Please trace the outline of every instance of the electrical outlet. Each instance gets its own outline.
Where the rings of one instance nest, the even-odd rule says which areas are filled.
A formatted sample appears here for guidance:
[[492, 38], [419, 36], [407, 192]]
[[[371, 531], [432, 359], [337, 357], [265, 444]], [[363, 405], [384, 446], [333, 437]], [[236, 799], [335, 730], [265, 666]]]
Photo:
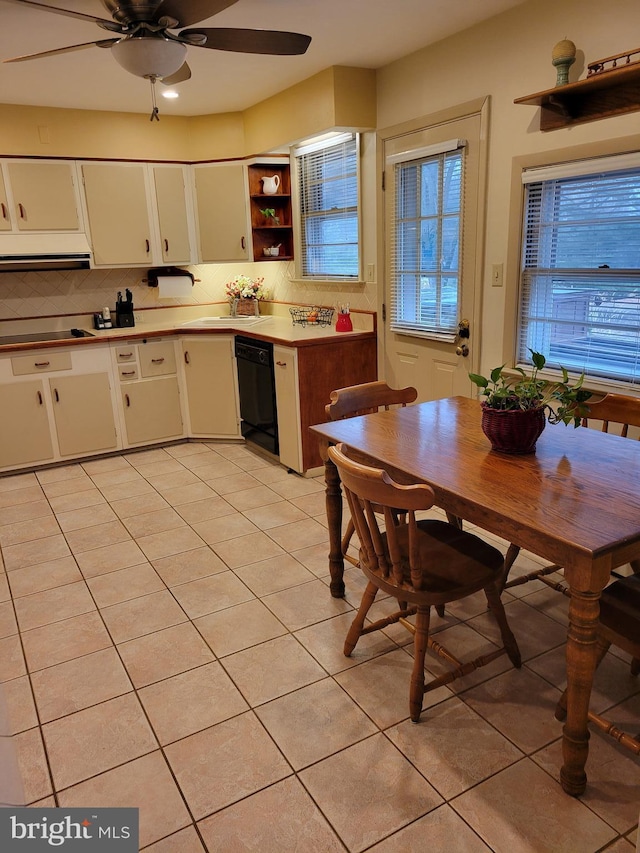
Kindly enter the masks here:
[[366, 271], [366, 276], [367, 282], [375, 282], [375, 264], [371, 263], [367, 264]]
[[501, 263], [499, 264], [493, 264], [492, 266], [491, 283], [493, 287], [503, 287], [503, 264]]
[[142, 324], [143, 320], [143, 315], [139, 312], [134, 312], [134, 320], [136, 325], [138, 325]]

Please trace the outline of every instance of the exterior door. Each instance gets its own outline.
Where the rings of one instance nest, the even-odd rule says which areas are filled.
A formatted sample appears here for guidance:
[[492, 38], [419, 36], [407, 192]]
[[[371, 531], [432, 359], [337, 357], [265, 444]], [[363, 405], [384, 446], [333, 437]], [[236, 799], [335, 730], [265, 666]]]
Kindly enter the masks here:
[[[485, 169], [485, 103], [477, 106], [477, 111], [460, 117], [450, 118], [410, 132], [396, 128], [382, 134], [385, 177], [385, 281], [383, 294], [384, 374], [386, 381], [394, 387], [414, 386], [418, 391], [418, 400], [425, 401], [457, 395], [476, 396], [467, 373], [475, 371], [479, 353], [474, 344], [474, 329], [478, 327], [479, 299], [482, 264], [481, 250], [483, 201], [482, 197]], [[402, 239], [397, 228], [403, 202], [397, 164], [418, 161], [422, 154], [445, 149], [447, 142], [457, 143], [462, 154], [462, 184], [460, 208], [461, 235], [455, 286], [441, 298], [451, 300], [449, 321], [453, 320], [454, 330], [398, 329], [393, 320], [393, 298], [400, 299], [394, 274], [397, 268], [398, 249], [395, 243]], [[432, 286], [427, 275], [418, 277], [418, 289]], [[464, 322], [462, 334], [456, 336], [457, 322]], [[425, 238], [416, 253], [429, 254], [424, 245]], [[417, 222], [417, 229], [424, 228], [424, 223]]]

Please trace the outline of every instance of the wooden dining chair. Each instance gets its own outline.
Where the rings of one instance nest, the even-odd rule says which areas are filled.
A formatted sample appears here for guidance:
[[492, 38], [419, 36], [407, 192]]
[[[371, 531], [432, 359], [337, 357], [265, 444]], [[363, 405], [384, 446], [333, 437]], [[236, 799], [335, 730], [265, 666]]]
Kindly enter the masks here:
[[[437, 520], [416, 520], [416, 512], [432, 508], [435, 498], [433, 490], [427, 485], [399, 485], [383, 470], [362, 465], [349, 458], [347, 448], [342, 444], [327, 450], [339, 473], [360, 543], [360, 566], [368, 581], [358, 612], [349, 630], [344, 647], [344, 655], [350, 656], [361, 636], [399, 622], [414, 634], [414, 659], [409, 702], [411, 720], [419, 722], [424, 694], [491, 662], [506, 652], [515, 667], [521, 667], [521, 658], [516, 640], [510, 629], [500, 597], [503, 557], [499, 551], [473, 534], [462, 531], [457, 525]], [[464, 663], [429, 635], [431, 607], [444, 605], [468, 596], [484, 589], [489, 608], [499, 626], [503, 647]], [[394, 613], [365, 626], [365, 620], [379, 590], [395, 598], [399, 609]], [[453, 667], [441, 676], [425, 681], [425, 655], [428, 647]], [[414, 614], [416, 618], [415, 625], [408, 620]]]
[[[640, 578], [637, 574], [615, 581], [603, 590], [600, 601], [600, 612], [596, 667], [600, 664], [612, 644], [620, 648], [632, 656], [631, 673], [636, 677], [640, 672]], [[589, 720], [600, 729], [636, 755], [640, 755], [640, 733], [632, 735], [624, 731], [602, 715], [589, 711]], [[566, 719], [567, 696], [565, 691], [557, 704], [555, 717], [562, 722]]]
[[[602, 399], [588, 402], [589, 410], [589, 415], [582, 420], [582, 427], [588, 427], [590, 421], [602, 421], [601, 432], [615, 432], [623, 437], [629, 437], [629, 427], [640, 428], [640, 398], [625, 395], [609, 393], [605, 395]], [[560, 565], [550, 565], [508, 581], [508, 575], [520, 551], [519, 545], [510, 544], [505, 557], [505, 571], [503, 589], [508, 589], [535, 580], [540, 580], [548, 586], [562, 592], [566, 592], [566, 588], [562, 582], [553, 581], [547, 576], [562, 570]], [[640, 560], [632, 561], [631, 566], [634, 573], [640, 574]]]
[[[388, 410], [393, 407], [404, 407], [417, 399], [417, 390], [412, 387], [393, 389], [385, 381], [374, 381], [331, 391], [330, 402], [324, 407], [328, 421], [335, 421], [376, 412], [382, 410]], [[354, 532], [353, 521], [349, 519], [342, 539], [341, 548], [343, 559], [355, 566], [359, 565], [358, 559], [349, 554], [349, 548]]]

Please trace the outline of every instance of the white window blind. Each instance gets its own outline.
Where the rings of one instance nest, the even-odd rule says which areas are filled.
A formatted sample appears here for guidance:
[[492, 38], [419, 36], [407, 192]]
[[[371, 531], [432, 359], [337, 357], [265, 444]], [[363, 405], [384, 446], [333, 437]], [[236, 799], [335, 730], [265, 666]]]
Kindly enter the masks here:
[[388, 159], [386, 164], [393, 169], [394, 205], [394, 223], [390, 246], [391, 298], [390, 327], [393, 331], [449, 340], [455, 336], [459, 319], [461, 250], [462, 236], [464, 141], [452, 140], [439, 145], [413, 152], [405, 157], [401, 154]]
[[640, 160], [630, 168], [614, 168], [622, 163], [616, 158], [607, 158], [600, 163], [592, 161], [590, 174], [572, 174], [570, 163], [567, 168], [569, 175], [531, 181], [526, 172], [518, 348], [518, 361], [529, 361], [529, 349], [543, 352], [550, 366], [563, 366], [595, 377], [635, 384], [640, 378]]
[[343, 133], [339, 138], [303, 147], [296, 151], [301, 241], [300, 264], [302, 277], [355, 280], [360, 278], [359, 243], [359, 224], [358, 151], [357, 136]]

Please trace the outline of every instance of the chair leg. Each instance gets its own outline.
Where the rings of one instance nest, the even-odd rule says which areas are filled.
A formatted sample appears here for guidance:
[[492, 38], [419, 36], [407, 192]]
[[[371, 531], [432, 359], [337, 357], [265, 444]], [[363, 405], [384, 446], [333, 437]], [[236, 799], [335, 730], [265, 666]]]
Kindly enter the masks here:
[[[597, 641], [595, 671], [596, 670], [607, 653], [611, 644], [608, 640], [601, 636], [599, 636]], [[558, 721], [563, 722], [566, 720], [567, 712], [567, 691], [565, 690], [557, 703], [554, 715]]]
[[445, 605], [443, 604], [439, 604], [441, 605], [436, 605], [435, 608], [437, 613], [440, 618], [444, 618], [445, 614]]
[[430, 613], [430, 607], [418, 607], [416, 618], [416, 628], [414, 636], [414, 661], [410, 685], [410, 715], [413, 722], [419, 722], [422, 708], [422, 703], [425, 690], [425, 675], [424, 671], [425, 657], [428, 644]]
[[354, 649], [362, 632], [367, 614], [375, 599], [378, 589], [373, 583], [369, 582], [364, 592], [359, 609], [349, 630], [345, 642], [343, 652], [345, 656], [349, 657]]
[[514, 667], [521, 668], [521, 657], [518, 645], [515, 637], [512, 632], [507, 620], [503, 604], [500, 597], [501, 581], [498, 581], [484, 589], [489, 608], [493, 615], [500, 631], [503, 645]]
[[638, 676], [640, 673], [640, 658], [633, 658], [631, 664], [631, 676]]
[[502, 591], [507, 583], [509, 574], [512, 567], [520, 552], [520, 547], [511, 543], [508, 548], [504, 560], [504, 566], [501, 587]]

